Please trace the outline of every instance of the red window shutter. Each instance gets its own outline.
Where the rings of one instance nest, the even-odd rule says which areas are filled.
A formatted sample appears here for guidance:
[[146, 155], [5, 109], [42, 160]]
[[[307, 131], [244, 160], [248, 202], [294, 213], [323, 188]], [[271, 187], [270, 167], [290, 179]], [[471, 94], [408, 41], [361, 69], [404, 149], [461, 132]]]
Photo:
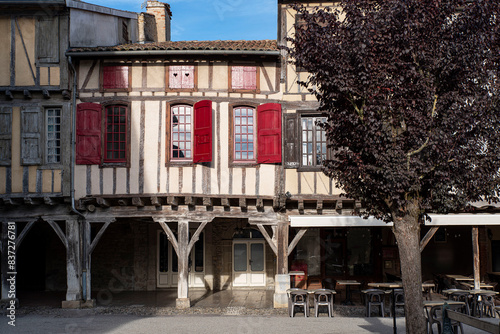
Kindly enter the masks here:
[[281, 163], [281, 105], [277, 103], [269, 103], [258, 106], [257, 111], [257, 158], [257, 163]]
[[128, 66], [103, 66], [103, 89], [127, 89], [129, 85], [128, 80]]
[[76, 128], [77, 126], [76, 135], [76, 164], [100, 164], [101, 160], [101, 105], [93, 103], [81, 103], [77, 105]]
[[212, 162], [212, 101], [208, 100], [204, 100], [194, 104], [194, 126], [193, 130], [194, 134], [193, 149], [193, 162], [197, 163], [200, 162]]

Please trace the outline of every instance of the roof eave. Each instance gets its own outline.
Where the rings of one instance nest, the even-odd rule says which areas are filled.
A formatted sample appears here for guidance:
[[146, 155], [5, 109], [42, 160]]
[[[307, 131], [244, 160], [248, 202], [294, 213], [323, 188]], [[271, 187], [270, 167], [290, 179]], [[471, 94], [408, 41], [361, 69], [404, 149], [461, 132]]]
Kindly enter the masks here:
[[95, 57], [106, 57], [129, 56], [149, 56], [184, 55], [207, 56], [243, 55], [252, 56], [265, 56], [280, 57], [280, 50], [137, 50], [115, 51], [75, 51], [67, 50], [66, 55], [76, 58]]

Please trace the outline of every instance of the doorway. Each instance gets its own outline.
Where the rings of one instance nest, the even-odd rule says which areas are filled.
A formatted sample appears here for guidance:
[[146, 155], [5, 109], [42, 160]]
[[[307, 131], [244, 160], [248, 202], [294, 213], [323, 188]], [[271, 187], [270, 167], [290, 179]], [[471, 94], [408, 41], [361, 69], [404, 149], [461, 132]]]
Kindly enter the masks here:
[[[178, 283], [178, 258], [164, 231], [158, 231], [157, 248], [157, 287], [162, 288], [177, 287]], [[204, 261], [205, 257], [205, 246], [204, 233], [202, 232], [199, 237], [199, 239], [194, 245], [189, 256], [188, 271], [189, 269], [188, 281], [189, 287], [195, 288], [200, 287], [200, 288], [205, 287], [205, 282], [204, 278], [205, 274], [205, 265]]]
[[240, 240], [242, 239], [233, 241], [233, 287], [258, 286], [266, 286], [265, 250], [265, 241], [259, 240]]

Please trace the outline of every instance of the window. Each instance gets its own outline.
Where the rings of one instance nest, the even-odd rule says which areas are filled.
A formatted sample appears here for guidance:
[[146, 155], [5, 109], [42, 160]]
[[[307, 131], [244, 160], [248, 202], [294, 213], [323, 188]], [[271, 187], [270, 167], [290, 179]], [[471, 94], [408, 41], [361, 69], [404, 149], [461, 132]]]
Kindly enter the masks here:
[[255, 161], [254, 140], [254, 118], [255, 112], [254, 108], [248, 107], [236, 107], [233, 112], [234, 118], [234, 161]]
[[167, 123], [167, 129], [169, 129], [167, 137], [167, 145], [168, 149], [167, 156], [167, 162], [191, 163], [208, 162], [212, 162], [212, 102], [209, 100], [203, 100], [196, 103], [192, 106], [185, 104], [180, 104], [171, 106]]
[[126, 162], [127, 140], [127, 108], [124, 106], [111, 105], [111, 106], [106, 107], [105, 126], [105, 149], [104, 162], [115, 163]]
[[230, 75], [230, 91], [250, 92], [259, 93], [259, 67], [255, 66], [231, 66]]
[[130, 107], [126, 104], [120, 104], [106, 105], [103, 113], [101, 104], [91, 103], [79, 103], [77, 107], [76, 160], [76, 164], [102, 164], [108, 166], [128, 167], [130, 160]]
[[171, 160], [192, 160], [192, 154], [192, 107], [188, 105], [179, 105], [171, 107], [171, 132], [172, 136], [171, 141]]
[[50, 108], [45, 110], [46, 120], [46, 163], [51, 164], [56, 164], [61, 162], [61, 108]]
[[302, 117], [301, 120], [302, 146], [301, 155], [302, 157], [301, 162], [301, 166], [314, 167], [319, 167], [326, 158], [327, 150], [326, 135], [324, 130], [316, 124], [319, 122], [326, 122], [326, 117]]
[[230, 139], [230, 162], [240, 166], [246, 163], [281, 163], [281, 105], [274, 103], [269, 103], [260, 105], [256, 108], [251, 106], [234, 106], [231, 110]]
[[194, 91], [196, 88], [196, 67], [193, 65], [172, 65], [167, 67], [166, 72], [167, 86], [167, 90], [176, 91]]
[[102, 89], [104, 91], [129, 91], [131, 78], [130, 79], [131, 72], [128, 66], [118, 65], [102, 65], [101, 77]]

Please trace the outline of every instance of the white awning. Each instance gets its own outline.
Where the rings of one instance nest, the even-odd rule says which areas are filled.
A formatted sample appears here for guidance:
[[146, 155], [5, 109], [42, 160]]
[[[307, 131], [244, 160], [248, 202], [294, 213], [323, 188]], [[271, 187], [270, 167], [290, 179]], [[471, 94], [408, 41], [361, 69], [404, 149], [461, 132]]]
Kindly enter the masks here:
[[500, 214], [446, 214], [448, 215], [440, 214], [429, 214], [432, 220], [431, 222], [425, 220], [425, 225], [430, 226], [466, 226], [489, 225], [500, 225]]
[[343, 215], [335, 216], [316, 216], [312, 215], [306, 216], [302, 215], [300, 216], [289, 216], [290, 226], [293, 227], [379, 227], [377, 226], [389, 227], [393, 225], [393, 223], [385, 223], [384, 221], [376, 219], [371, 217], [367, 219], [357, 216], [341, 216]]

